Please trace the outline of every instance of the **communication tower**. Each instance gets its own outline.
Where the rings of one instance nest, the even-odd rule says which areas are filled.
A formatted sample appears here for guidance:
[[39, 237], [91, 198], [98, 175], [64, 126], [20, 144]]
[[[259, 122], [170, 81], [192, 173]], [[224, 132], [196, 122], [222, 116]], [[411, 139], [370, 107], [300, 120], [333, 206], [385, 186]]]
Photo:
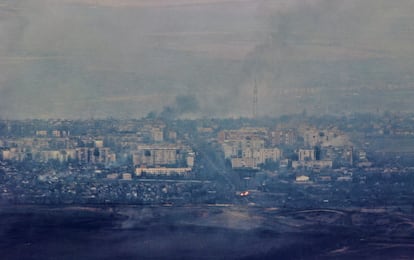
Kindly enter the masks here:
[[256, 119], [257, 117], [258, 100], [258, 89], [256, 80], [256, 78], [254, 82], [253, 97], [253, 118]]

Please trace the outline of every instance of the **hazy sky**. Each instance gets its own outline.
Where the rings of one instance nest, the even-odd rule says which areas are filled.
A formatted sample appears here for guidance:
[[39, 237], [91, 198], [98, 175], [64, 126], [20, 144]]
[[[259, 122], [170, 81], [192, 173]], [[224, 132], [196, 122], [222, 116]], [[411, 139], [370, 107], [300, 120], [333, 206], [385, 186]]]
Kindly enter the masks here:
[[138, 117], [144, 116], [151, 111], [161, 112], [164, 106], [173, 106], [178, 101], [194, 98], [192, 109], [183, 109], [184, 116], [247, 116], [252, 114], [253, 86], [256, 79], [259, 90], [259, 115], [277, 115], [300, 112], [304, 109], [311, 113], [342, 113], [391, 110], [413, 111], [414, 85], [414, 1], [409, 0], [170, 0], [0, 0], [0, 118], [39, 118]]

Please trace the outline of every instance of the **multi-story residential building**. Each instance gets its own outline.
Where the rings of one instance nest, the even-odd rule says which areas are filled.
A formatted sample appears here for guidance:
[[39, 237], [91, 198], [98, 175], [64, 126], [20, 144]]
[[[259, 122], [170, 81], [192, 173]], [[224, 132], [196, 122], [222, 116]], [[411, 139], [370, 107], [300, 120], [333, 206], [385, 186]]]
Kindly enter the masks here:
[[288, 129], [284, 130], [275, 130], [270, 133], [270, 141], [273, 146], [282, 145], [293, 145], [297, 143], [298, 135], [297, 137], [297, 132], [293, 129]]
[[160, 142], [164, 141], [164, 134], [162, 129], [158, 128], [152, 128], [151, 131], [151, 137], [154, 142]]
[[299, 161], [315, 161], [316, 159], [316, 154], [315, 149], [299, 149], [298, 153], [298, 157]]
[[133, 162], [134, 165], [158, 166], [169, 165], [179, 165], [184, 164], [191, 163], [191, 159], [187, 160], [188, 157], [194, 157], [194, 154], [190, 148], [188, 147], [164, 144], [165, 145], [138, 145], [137, 150], [132, 152]]
[[258, 163], [264, 163], [268, 161], [272, 161], [275, 162], [280, 160], [282, 155], [282, 153], [280, 149], [276, 148], [264, 148], [259, 150], [259, 158]]

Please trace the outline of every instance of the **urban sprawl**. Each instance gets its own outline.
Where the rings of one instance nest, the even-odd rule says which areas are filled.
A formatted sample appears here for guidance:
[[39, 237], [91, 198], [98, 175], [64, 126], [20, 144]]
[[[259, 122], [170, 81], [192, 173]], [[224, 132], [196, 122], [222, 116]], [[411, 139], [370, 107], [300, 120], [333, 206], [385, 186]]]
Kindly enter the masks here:
[[303, 115], [286, 116], [275, 119], [251, 119], [245, 118], [223, 119], [174, 120], [151, 118], [140, 119], [42, 120], [0, 120], [0, 190], [2, 203], [31, 204], [156, 204], [183, 205], [193, 203], [217, 204], [222, 203], [247, 203], [251, 205], [285, 206], [296, 207], [325, 205], [346, 206], [356, 206], [362, 203], [375, 205], [380, 203], [399, 204], [390, 197], [384, 202], [383, 192], [397, 191], [401, 198], [412, 196], [412, 188], [408, 184], [414, 171], [414, 115], [385, 113], [384, 115], [358, 114], [339, 117], [330, 116], [314, 117]]

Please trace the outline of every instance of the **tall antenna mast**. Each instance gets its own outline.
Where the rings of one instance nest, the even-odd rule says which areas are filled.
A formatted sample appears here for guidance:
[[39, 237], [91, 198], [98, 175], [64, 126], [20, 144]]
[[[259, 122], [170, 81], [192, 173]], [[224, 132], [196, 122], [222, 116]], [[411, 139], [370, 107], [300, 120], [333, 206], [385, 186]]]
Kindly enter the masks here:
[[256, 119], [257, 117], [258, 98], [258, 89], [256, 79], [254, 81], [253, 99], [253, 118]]

